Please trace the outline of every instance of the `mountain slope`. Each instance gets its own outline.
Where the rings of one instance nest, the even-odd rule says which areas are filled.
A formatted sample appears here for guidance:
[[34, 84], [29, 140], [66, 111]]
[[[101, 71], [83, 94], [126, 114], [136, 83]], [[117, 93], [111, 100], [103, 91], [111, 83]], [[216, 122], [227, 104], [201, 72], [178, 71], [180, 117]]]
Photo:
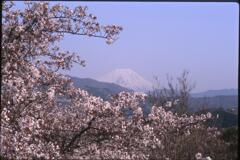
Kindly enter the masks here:
[[119, 85], [127, 88], [132, 89], [135, 91], [145, 91], [149, 90], [152, 86], [152, 84], [148, 81], [143, 78], [137, 73], [134, 71], [130, 69], [116, 69], [112, 71], [111, 72], [106, 74], [98, 79], [100, 81], [106, 82], [110, 82], [115, 83]]
[[127, 91], [131, 92], [133, 90], [128, 89], [113, 83], [100, 82], [89, 78], [85, 78], [71, 77], [71, 78], [73, 82], [75, 87], [80, 88], [87, 91], [94, 96], [98, 96], [104, 99], [104, 100], [108, 100], [109, 99], [111, 95], [116, 94], [123, 91]]
[[192, 97], [211, 97], [224, 95], [225, 96], [231, 96], [235, 95], [234, 96], [238, 95], [238, 90], [236, 89], [223, 89], [221, 90], [209, 90], [204, 92], [194, 93], [191, 94]]
[[189, 109], [192, 111], [196, 111], [203, 108], [216, 108], [231, 109], [233, 107], [238, 107], [238, 97], [236, 96], [215, 96], [213, 97], [191, 97], [189, 100]]

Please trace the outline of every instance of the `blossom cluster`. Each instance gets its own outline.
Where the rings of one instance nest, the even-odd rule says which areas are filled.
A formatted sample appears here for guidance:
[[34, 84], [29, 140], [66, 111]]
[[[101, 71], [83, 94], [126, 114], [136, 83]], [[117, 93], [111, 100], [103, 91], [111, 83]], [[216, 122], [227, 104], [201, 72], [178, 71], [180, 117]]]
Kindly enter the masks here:
[[[163, 106], [153, 106], [150, 113], [144, 117], [141, 104], [145, 100], [146, 94], [133, 92], [135, 93], [122, 92], [113, 96], [110, 101], [104, 101], [103, 99], [89, 95], [86, 91], [75, 88], [70, 78], [64, 76], [57, 72], [59, 68], [66, 69], [70, 69], [72, 63], [79, 63], [83, 66], [84, 62], [74, 53], [62, 52], [56, 44], [65, 34], [84, 35], [103, 38], [109, 43], [115, 40], [122, 28], [116, 25], [100, 26], [96, 21], [97, 18], [91, 14], [86, 13], [87, 7], [77, 7], [73, 10], [67, 7], [59, 5], [54, 5], [50, 7], [47, 2], [26, 2], [27, 7], [23, 11], [11, 9], [13, 3], [4, 2], [3, 7], [3, 12], [2, 61], [1, 69], [2, 73], [1, 104], [2, 108], [1, 113], [1, 132], [0, 136], [1, 140], [1, 156], [10, 159], [32, 159], [36, 158], [53, 159], [168, 159], [166, 158], [174, 159], [173, 155], [176, 150], [172, 149], [179, 140], [178, 136], [185, 139], [190, 139], [192, 134], [198, 130], [205, 129], [202, 123], [211, 118], [211, 114], [194, 115], [190, 116], [185, 114], [179, 115], [170, 111], [166, 111]], [[213, 128], [203, 131], [211, 135], [210, 137], [216, 136], [217, 131]], [[125, 110], [129, 109], [133, 111], [131, 115], [126, 115]], [[191, 156], [195, 156], [194, 152]]]

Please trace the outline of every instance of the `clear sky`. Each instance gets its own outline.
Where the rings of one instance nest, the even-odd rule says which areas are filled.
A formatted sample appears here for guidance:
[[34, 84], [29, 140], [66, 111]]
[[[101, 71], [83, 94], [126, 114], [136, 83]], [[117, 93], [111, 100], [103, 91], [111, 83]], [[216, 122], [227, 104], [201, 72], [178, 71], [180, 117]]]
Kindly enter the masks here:
[[97, 78], [117, 68], [128, 68], [132, 69], [149, 81], [153, 81], [153, 76], [159, 76], [163, 84], [165, 84], [166, 74], [172, 75], [174, 77], [179, 76], [184, 69], [190, 71], [190, 75], [191, 81], [196, 83], [195, 92], [214, 89], [237, 88], [238, 62], [238, 47], [239, 7], [237, 3], [195, 3], [191, 2], [187, 3], [165, 2], [58, 2], [72, 7], [80, 5], [88, 6], [88, 12], [97, 16], [100, 23], [105, 24], [117, 24], [122, 26], [123, 30], [118, 40], [113, 45], [107, 45], [103, 39], [74, 36], [70, 35], [65, 37], [61, 44], [62, 49], [72, 51], [79, 52], [81, 57], [86, 60], [86, 67], [74, 66], [72, 70], [64, 73], [74, 76], [81, 77]]

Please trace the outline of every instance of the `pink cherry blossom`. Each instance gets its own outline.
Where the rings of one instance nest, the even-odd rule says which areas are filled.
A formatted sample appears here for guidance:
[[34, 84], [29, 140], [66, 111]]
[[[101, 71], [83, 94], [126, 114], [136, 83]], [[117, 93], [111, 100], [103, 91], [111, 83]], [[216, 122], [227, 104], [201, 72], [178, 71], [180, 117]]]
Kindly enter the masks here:
[[[152, 106], [149, 114], [144, 116], [141, 104], [147, 98], [147, 94], [123, 92], [112, 96], [112, 100], [106, 101], [100, 98], [92, 96], [87, 92], [81, 89], [75, 88], [71, 79], [59, 73], [58, 69], [71, 69], [73, 62], [84, 66], [85, 61], [81, 59], [78, 53], [63, 52], [57, 44], [66, 34], [104, 38], [108, 44], [115, 43], [123, 27], [116, 25], [100, 25], [97, 21], [97, 17], [87, 12], [87, 7], [78, 6], [73, 9], [59, 4], [50, 6], [48, 2], [25, 2], [26, 8], [22, 10], [13, 9], [14, 2], [4, 2], [2, 16], [2, 54], [1, 123], [1, 156], [10, 159], [33, 159], [37, 158], [50, 159], [176, 159], [179, 143], [184, 145], [181, 140], [192, 141], [191, 137], [200, 143], [209, 146], [208, 142], [217, 136], [218, 130], [214, 128], [207, 128], [202, 124], [207, 120], [212, 118], [211, 114], [194, 115], [190, 116], [186, 114], [180, 115], [163, 109], [167, 106]], [[125, 110], [128, 109], [134, 112], [127, 117]], [[196, 146], [191, 153], [194, 153], [198, 146]], [[202, 138], [205, 134], [210, 136]], [[174, 103], [179, 102], [175, 99]]]

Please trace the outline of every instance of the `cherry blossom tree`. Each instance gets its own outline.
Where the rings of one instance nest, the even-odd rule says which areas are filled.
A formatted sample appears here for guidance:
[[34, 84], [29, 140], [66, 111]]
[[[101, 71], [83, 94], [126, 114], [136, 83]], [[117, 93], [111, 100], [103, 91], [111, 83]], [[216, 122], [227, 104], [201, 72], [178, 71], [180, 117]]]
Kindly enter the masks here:
[[[50, 7], [48, 3], [44, 2], [37, 3], [33, 2], [27, 2], [26, 7], [23, 11], [19, 10], [12, 10], [13, 2], [3, 2], [2, 33], [2, 61], [1, 69], [2, 73], [1, 116], [1, 123], [2, 133], [1, 131], [2, 145], [1, 152], [8, 157], [16, 158], [16, 155], [21, 158], [39, 154], [49, 158], [58, 156], [58, 148], [54, 143], [43, 141], [43, 136], [41, 128], [47, 115], [61, 109], [57, 107], [56, 97], [63, 96], [71, 100], [78, 95], [79, 91], [73, 87], [69, 80], [57, 72], [59, 68], [66, 69], [70, 69], [73, 63], [78, 63], [84, 66], [84, 61], [75, 53], [61, 51], [57, 44], [62, 39], [65, 34], [84, 35], [94, 37], [104, 38], [108, 44], [114, 42], [122, 29], [120, 26], [114, 25], [101, 26], [97, 21], [95, 16], [86, 12], [87, 8], [80, 6], [72, 9], [58, 4]], [[71, 101], [72, 105], [75, 102]]]
[[[101, 38], [105, 39], [107, 44], [111, 44], [117, 39], [122, 27], [115, 25], [109, 25], [103, 26], [98, 23], [95, 16], [87, 13], [87, 8], [80, 6], [73, 9], [58, 4], [51, 6], [46, 2], [27, 2], [24, 10], [13, 9], [13, 2], [3, 2], [2, 31], [2, 61], [1, 69], [2, 77], [1, 100], [1, 157], [11, 159], [178, 159], [184, 157], [192, 159], [201, 158], [202, 154], [217, 159], [224, 153], [221, 149], [222, 142], [216, 140], [219, 133], [216, 128], [206, 128], [203, 124], [206, 120], [212, 118], [211, 113], [189, 116], [185, 114], [179, 115], [170, 111], [164, 110], [165, 106], [153, 106], [148, 116], [143, 114], [141, 104], [147, 96], [142, 93], [134, 93], [122, 92], [112, 97], [111, 101], [104, 101], [98, 97], [91, 96], [85, 91], [74, 87], [70, 79], [59, 73], [59, 69], [70, 69], [74, 62], [84, 66], [84, 62], [77, 53], [64, 52], [56, 44], [67, 34]], [[185, 146], [184, 142], [199, 143], [192, 146], [192, 152], [178, 145]], [[131, 108], [132, 114], [127, 116], [123, 110]], [[219, 150], [212, 150], [211, 148], [219, 148]]]

